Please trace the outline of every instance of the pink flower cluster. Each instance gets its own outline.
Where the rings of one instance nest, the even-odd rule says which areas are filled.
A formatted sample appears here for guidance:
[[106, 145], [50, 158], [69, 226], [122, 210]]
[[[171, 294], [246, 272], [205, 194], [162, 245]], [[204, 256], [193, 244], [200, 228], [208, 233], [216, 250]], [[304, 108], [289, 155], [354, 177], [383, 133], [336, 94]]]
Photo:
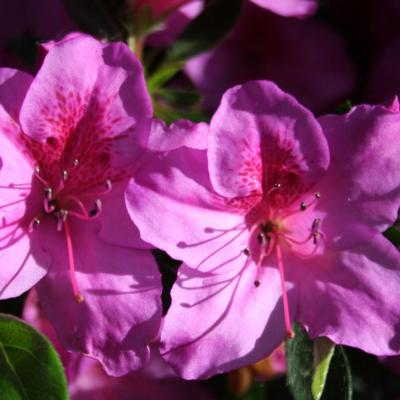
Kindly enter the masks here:
[[[229, 88], [222, 95], [209, 124], [180, 120], [169, 126], [155, 119], [141, 64], [124, 43], [105, 43], [83, 34], [74, 34], [45, 46], [47, 53], [35, 77], [16, 69], [0, 68], [0, 299], [16, 297], [35, 286], [44, 311], [64, 348], [99, 360], [109, 375], [121, 376], [147, 365], [154, 347], [179, 376], [189, 379], [204, 378], [257, 362], [272, 352], [287, 337], [293, 337], [292, 322], [299, 322], [313, 338], [320, 336], [382, 356], [400, 354], [399, 304], [396, 293], [400, 284], [400, 258], [398, 250], [380, 233], [397, 221], [400, 199], [400, 107], [397, 98], [383, 105], [358, 105], [345, 114], [316, 116], [270, 80], [252, 80]], [[171, 292], [172, 304], [164, 317], [162, 312], [160, 272], [151, 250], [161, 249], [182, 263]], [[257, 4], [283, 15], [305, 16], [315, 12], [315, 0], [296, 0], [277, 2], [257, 0]], [[337, 95], [336, 87], [329, 87], [327, 105]], [[179, 2], [153, 2], [162, 7]], [[189, 62], [189, 75], [196, 69]]]

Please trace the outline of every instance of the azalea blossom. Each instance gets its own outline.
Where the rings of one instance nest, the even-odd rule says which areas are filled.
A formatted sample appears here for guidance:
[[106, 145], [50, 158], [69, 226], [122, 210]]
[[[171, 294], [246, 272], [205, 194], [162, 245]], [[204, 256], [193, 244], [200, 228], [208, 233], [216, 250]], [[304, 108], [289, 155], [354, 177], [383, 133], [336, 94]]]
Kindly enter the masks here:
[[[302, 324], [311, 337], [326, 336], [335, 342], [357, 347], [374, 354], [394, 354], [400, 351], [400, 333], [398, 329], [400, 310], [396, 293], [400, 283], [400, 258], [397, 249], [379, 233], [396, 221], [400, 198], [399, 141], [400, 117], [397, 99], [389, 106], [357, 106], [345, 115], [330, 115], [317, 119], [294, 99], [271, 82], [255, 81], [227, 90], [209, 126], [207, 150], [201, 147], [193, 129], [187, 128], [186, 142], [180, 147], [162, 153], [144, 166], [129, 183], [126, 196], [130, 216], [138, 226], [141, 237], [183, 262], [171, 293], [172, 304], [165, 318], [160, 344], [163, 357], [186, 379], [203, 378], [256, 362], [272, 352], [286, 336], [293, 337], [291, 325], [294, 320]], [[174, 133], [173, 126], [165, 130], [166, 138]]]
[[[217, 46], [189, 60], [185, 66], [185, 71], [204, 97], [204, 107], [212, 111], [216, 109], [224, 92], [234, 86], [252, 80], [267, 79], [276, 82], [280, 87], [294, 96], [305, 106], [318, 113], [333, 109], [349, 97], [355, 87], [356, 81], [355, 69], [350, 59], [344, 42], [330, 26], [322, 21], [311, 19], [302, 20], [283, 17], [255, 5], [250, 2], [246, 2], [237, 23], [222, 42]], [[281, 0], [273, 3], [282, 4]]]
[[161, 284], [158, 270], [147, 244], [140, 239], [136, 228], [129, 220], [123, 197], [125, 185], [141, 160], [147, 140], [152, 109], [141, 66], [124, 43], [104, 44], [86, 35], [71, 35], [68, 39], [52, 44], [36, 77], [11, 69], [0, 69], [0, 138], [1, 142], [0, 195], [1, 246], [0, 299], [18, 296], [35, 285], [47, 316], [56, 329], [61, 342], [69, 350], [85, 353], [100, 360], [111, 375], [123, 374], [144, 364], [149, 356], [148, 344], [157, 335], [161, 316]]

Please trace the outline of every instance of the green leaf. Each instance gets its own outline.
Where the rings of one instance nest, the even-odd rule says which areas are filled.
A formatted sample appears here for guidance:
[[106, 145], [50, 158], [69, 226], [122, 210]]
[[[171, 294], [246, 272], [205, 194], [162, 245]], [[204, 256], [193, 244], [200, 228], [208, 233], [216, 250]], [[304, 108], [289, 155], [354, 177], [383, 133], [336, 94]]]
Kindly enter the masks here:
[[350, 111], [352, 107], [352, 102], [349, 100], [347, 100], [342, 103], [336, 108], [335, 113], [340, 115], [341, 114], [345, 114]]
[[396, 247], [400, 247], [400, 231], [395, 227], [390, 227], [384, 232], [384, 236], [392, 242]]
[[68, 399], [67, 384], [62, 364], [56, 352], [49, 341], [34, 329], [17, 318], [0, 314], [0, 399], [5, 400], [59, 400]]
[[314, 341], [313, 354], [314, 352], [314, 371], [312, 379], [312, 384], [311, 389], [314, 400], [320, 400], [325, 387], [327, 377], [331, 361], [335, 350], [335, 345], [327, 338], [322, 337], [318, 338]]
[[242, 0], [210, 0], [207, 4], [203, 12], [189, 24], [172, 47], [167, 56], [168, 63], [185, 60], [209, 49], [214, 46], [223, 39], [233, 26], [240, 14]]
[[296, 336], [292, 339], [288, 339], [286, 343], [287, 380], [291, 392], [295, 400], [313, 400], [311, 390], [313, 370], [313, 343], [308, 337], [305, 331], [301, 328], [299, 324], [295, 323], [293, 329]]
[[344, 350], [341, 346], [334, 347], [333, 344], [329, 344], [328, 339], [320, 338], [316, 340], [316, 344], [308, 338], [307, 333], [301, 328], [299, 324], [295, 323], [293, 327], [295, 334], [295, 338], [287, 340], [286, 345], [287, 377], [287, 382], [290, 390], [295, 400], [351, 400], [352, 396], [352, 384], [350, 368]]
[[183, 64], [182, 62], [177, 62], [175, 63], [167, 64], [162, 66], [157, 70], [156, 70], [154, 74], [149, 77], [147, 81], [148, 89], [151, 94], [155, 92], [156, 89], [162, 86], [167, 82], [182, 68]]
[[344, 348], [341, 346], [336, 346], [330, 365], [329, 373], [321, 400], [352, 400], [352, 380], [350, 367]]
[[157, 90], [155, 94], [160, 97], [172, 106], [179, 107], [189, 107], [193, 106], [198, 103], [202, 99], [198, 92], [191, 90], [178, 89], [164, 88], [161, 89]]

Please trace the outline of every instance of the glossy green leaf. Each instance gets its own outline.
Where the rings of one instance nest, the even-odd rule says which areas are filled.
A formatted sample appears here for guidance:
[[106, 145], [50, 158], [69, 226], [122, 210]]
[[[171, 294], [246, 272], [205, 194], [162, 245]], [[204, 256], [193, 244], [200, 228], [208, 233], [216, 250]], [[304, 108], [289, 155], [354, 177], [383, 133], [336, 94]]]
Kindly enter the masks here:
[[335, 345], [327, 338], [322, 337], [316, 339], [313, 346], [314, 366], [314, 371], [312, 379], [312, 385], [311, 389], [314, 400], [320, 400], [325, 387], [326, 382], [330, 365], [335, 349]]
[[336, 346], [330, 365], [329, 371], [324, 390], [321, 400], [351, 400], [353, 392], [351, 372], [348, 360], [343, 347], [341, 346]]
[[286, 341], [287, 381], [290, 390], [295, 400], [351, 400], [352, 396], [352, 384], [350, 368], [343, 347], [339, 346], [334, 347], [333, 344], [329, 344], [328, 339], [317, 339], [316, 344], [308, 338], [307, 334], [296, 322], [294, 326], [295, 338]]
[[191, 57], [207, 50], [214, 46], [225, 37], [225, 36], [232, 28], [240, 14], [242, 0], [210, 0], [207, 4], [203, 12], [195, 19], [191, 22], [173, 45], [167, 57], [168, 62], [184, 61]]
[[313, 344], [305, 332], [296, 322], [293, 327], [295, 335], [294, 339], [288, 339], [286, 343], [287, 380], [288, 385], [295, 400], [313, 400], [311, 391], [313, 371]]
[[56, 352], [48, 340], [34, 329], [17, 318], [0, 314], [0, 400], [61, 400], [68, 399], [67, 384], [62, 364]]

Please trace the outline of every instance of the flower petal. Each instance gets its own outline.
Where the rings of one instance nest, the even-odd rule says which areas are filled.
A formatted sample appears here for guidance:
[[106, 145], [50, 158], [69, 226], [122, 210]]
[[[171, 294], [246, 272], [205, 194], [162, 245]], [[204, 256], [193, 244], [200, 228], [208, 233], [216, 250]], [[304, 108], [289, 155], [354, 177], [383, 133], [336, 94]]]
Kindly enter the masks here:
[[231, 259], [239, 256], [247, 244], [246, 240], [244, 218], [240, 213], [234, 213], [227, 203], [212, 190], [207, 172], [206, 151], [182, 148], [166, 154], [161, 154], [142, 167], [128, 185], [126, 195], [127, 209], [132, 219], [139, 229], [142, 238], [155, 246], [164, 250], [175, 259], [182, 260], [193, 266], [205, 265], [211, 269]]
[[262, 7], [270, 10], [280, 15], [288, 17], [294, 16], [295, 17], [305, 17], [313, 15], [317, 10], [318, 6], [318, 2], [315, 0], [285, 0], [281, 1], [269, 0], [250, 0], [254, 3]]
[[143, 241], [140, 237], [138, 229], [132, 221], [128, 213], [124, 198], [124, 192], [126, 188], [127, 182], [123, 181], [113, 185], [112, 190], [101, 198], [102, 208], [101, 212], [98, 218], [101, 228], [99, 232], [99, 238], [110, 244], [123, 247], [139, 249], [151, 249], [153, 246]]
[[[285, 332], [279, 275], [276, 269], [263, 266], [263, 283], [258, 287], [253, 286], [258, 272], [253, 265], [246, 267], [242, 264], [239, 268], [233, 269], [228, 273], [215, 274], [211, 276], [201, 275], [183, 264], [180, 269], [178, 279], [171, 292], [172, 304], [166, 316], [161, 334], [162, 348], [161, 352], [163, 356], [181, 376], [187, 379], [203, 379], [215, 374], [227, 371], [251, 364], [261, 359], [273, 351], [285, 337]], [[294, 300], [294, 291], [289, 291], [290, 301]]]
[[105, 45], [86, 35], [70, 35], [65, 39], [51, 46], [42, 66], [28, 92], [21, 111], [21, 124], [26, 134], [38, 141], [43, 141], [51, 137], [56, 138], [63, 146], [73, 133], [75, 142], [85, 136], [85, 143], [99, 141], [103, 138], [111, 138], [111, 160], [115, 169], [133, 163], [142, 152], [148, 137], [152, 113], [152, 106], [145, 82], [142, 67], [126, 45], [122, 43]]
[[19, 112], [26, 93], [33, 79], [30, 75], [22, 71], [6, 68], [0, 68], [0, 103], [11, 117], [16, 121], [18, 121]]
[[397, 294], [400, 283], [400, 257], [398, 252], [390, 242], [378, 234], [368, 243], [364, 243], [352, 249], [341, 252], [330, 252], [324, 257], [319, 260], [315, 258], [301, 268], [298, 262], [298, 278], [301, 282], [301, 291], [299, 295], [299, 321], [305, 325], [311, 337], [326, 336], [336, 343], [357, 347], [369, 353], [380, 355], [398, 354], [400, 347], [399, 323], [400, 319], [400, 307]]
[[322, 196], [320, 204], [327, 213], [322, 226], [328, 244], [334, 248], [347, 248], [363, 240], [367, 240], [378, 231], [382, 231], [392, 224], [396, 219], [400, 203], [400, 170], [398, 166], [400, 151], [399, 137], [398, 133], [400, 129], [400, 115], [397, 102], [391, 107], [362, 105], [354, 108], [347, 114], [342, 116], [323, 116], [319, 120], [324, 129], [331, 148], [332, 158], [332, 163], [324, 179], [318, 186]]
[[48, 318], [55, 328], [62, 344], [69, 350], [85, 353], [99, 360], [110, 375], [123, 375], [144, 365], [149, 359], [149, 344], [158, 334], [161, 317], [161, 280], [157, 266], [150, 252], [109, 245], [96, 239], [97, 225], [86, 222], [71, 225], [71, 232], [75, 262], [77, 283], [85, 300], [80, 304], [76, 303], [72, 292], [66, 241], [63, 233], [55, 232], [54, 225], [50, 224], [40, 229], [42, 245], [52, 258], [52, 267], [48, 275], [40, 283], [37, 288], [41, 302]]
[[[36, 262], [32, 256], [28, 234], [28, 226], [31, 219], [35, 217], [32, 213], [37, 200], [31, 195], [32, 187], [31, 183], [32, 177], [32, 168], [22, 152], [18, 140], [20, 133], [19, 127], [0, 104], [0, 193], [1, 197], [0, 214], [0, 298], [16, 297], [32, 287], [46, 274], [49, 260], [37, 249], [40, 262]], [[0, 85], [0, 92], [4, 86]]]
[[288, 164], [294, 162], [300, 169], [302, 179], [309, 184], [314, 183], [327, 168], [329, 163], [329, 152], [327, 143], [320, 126], [311, 113], [303, 107], [291, 96], [283, 92], [273, 82], [263, 81], [253, 81], [230, 89], [224, 94], [220, 106], [212, 119], [210, 127], [209, 152], [209, 167], [211, 180], [216, 191], [222, 195], [230, 197], [245, 196], [262, 190], [262, 181], [269, 172], [266, 157], [279, 153], [280, 163], [285, 164], [288, 170], [292, 166]]
[[90, 97], [96, 83], [99, 67], [101, 65], [102, 45], [93, 38], [83, 35], [72, 40], [68, 40], [53, 46], [47, 55], [25, 98], [21, 111], [20, 118], [24, 133], [38, 141], [44, 141], [50, 137], [60, 137], [67, 136], [79, 123], [86, 111]]

